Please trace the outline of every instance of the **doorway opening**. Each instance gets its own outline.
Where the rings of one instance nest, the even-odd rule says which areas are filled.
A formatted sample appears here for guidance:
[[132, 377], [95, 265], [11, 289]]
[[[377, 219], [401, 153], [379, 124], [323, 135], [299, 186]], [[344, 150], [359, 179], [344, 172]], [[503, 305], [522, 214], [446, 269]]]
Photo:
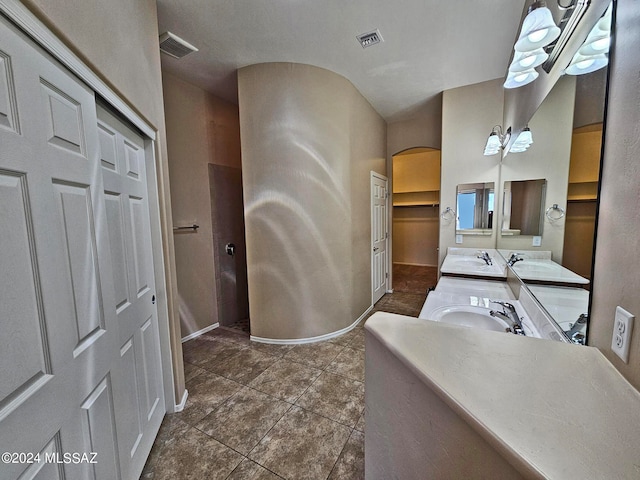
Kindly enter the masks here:
[[392, 155], [392, 172], [393, 194], [392, 221], [393, 243], [392, 259], [393, 269], [393, 291], [422, 294], [436, 285], [437, 281], [440, 218], [439, 213], [441, 160], [439, 149], [427, 147], [413, 147]]
[[250, 335], [250, 327], [244, 213], [242, 179], [242, 168], [213, 164], [209, 164], [209, 178], [212, 220], [212, 228], [214, 248], [214, 257], [218, 320], [220, 326], [235, 329]]

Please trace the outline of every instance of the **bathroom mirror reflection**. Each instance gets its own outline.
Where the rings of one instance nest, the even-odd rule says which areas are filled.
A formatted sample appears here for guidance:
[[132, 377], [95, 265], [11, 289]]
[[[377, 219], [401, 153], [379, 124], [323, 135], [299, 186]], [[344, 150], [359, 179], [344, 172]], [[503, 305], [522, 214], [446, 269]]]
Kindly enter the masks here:
[[[553, 155], [554, 167], [558, 173], [547, 177], [546, 196], [542, 206], [543, 236], [541, 248], [532, 247], [531, 237], [525, 238], [505, 232], [506, 217], [506, 201], [504, 206], [505, 218], [500, 219], [502, 230], [497, 240], [498, 248], [509, 254], [513, 252], [523, 253], [520, 268], [527, 262], [527, 252], [552, 251], [551, 260], [590, 282], [582, 285], [542, 284], [521, 277], [522, 282], [556, 321], [568, 337], [586, 340], [593, 257], [597, 206], [597, 195], [600, 167], [607, 72], [606, 68], [589, 74], [576, 77], [564, 77], [556, 85], [529, 123], [534, 134], [535, 142], [527, 152], [508, 156], [502, 169], [502, 179], [522, 177], [524, 172], [531, 172], [531, 181], [539, 180], [539, 172], [533, 171], [532, 162], [544, 162], [545, 156]], [[554, 222], [544, 216], [544, 209], [558, 203], [565, 211], [565, 215]], [[559, 111], [560, 105], [572, 107], [569, 112]], [[549, 182], [558, 183], [560, 173], [563, 184], [549, 186]], [[567, 113], [570, 119], [569, 130], [565, 126]], [[507, 225], [513, 230], [515, 225], [511, 221]], [[562, 153], [562, 148], [567, 148], [566, 153]]]
[[457, 215], [456, 222], [456, 234], [471, 235], [492, 235], [495, 200], [495, 185], [493, 181], [486, 183], [479, 183], [461, 184], [457, 185], [456, 206]]
[[503, 210], [501, 230], [501, 235], [541, 236], [543, 232], [546, 188], [547, 183], [545, 179], [535, 179], [533, 180], [505, 181], [503, 189]]

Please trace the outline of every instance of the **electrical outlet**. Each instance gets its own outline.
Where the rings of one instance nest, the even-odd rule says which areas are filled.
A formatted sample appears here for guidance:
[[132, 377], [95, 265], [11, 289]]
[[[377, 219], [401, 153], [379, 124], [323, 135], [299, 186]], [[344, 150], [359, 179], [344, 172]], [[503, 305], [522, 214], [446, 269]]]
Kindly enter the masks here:
[[534, 236], [532, 240], [532, 246], [536, 247], [540, 247], [541, 245], [542, 237], [540, 236]]
[[455, 243], [458, 244], [462, 244], [463, 242], [463, 235], [459, 234], [456, 234], [455, 239]]
[[611, 348], [625, 363], [628, 363], [630, 341], [633, 327], [634, 315], [617, 305], [615, 316]]

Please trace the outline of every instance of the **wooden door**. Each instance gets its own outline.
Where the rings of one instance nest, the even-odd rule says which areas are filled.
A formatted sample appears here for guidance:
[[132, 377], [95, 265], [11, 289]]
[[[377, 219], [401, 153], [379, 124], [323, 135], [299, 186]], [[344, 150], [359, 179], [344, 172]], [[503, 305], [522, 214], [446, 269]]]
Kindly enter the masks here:
[[388, 272], [387, 245], [388, 232], [387, 211], [387, 179], [383, 176], [371, 173], [371, 215], [372, 221], [371, 225], [372, 237], [372, 301], [374, 304], [383, 296], [386, 291]]
[[[101, 160], [95, 94], [0, 16], [0, 418], [0, 452], [13, 452], [39, 456], [0, 464], [0, 479], [125, 479], [138, 477], [164, 412], [156, 317], [154, 311], [143, 306], [153, 292], [153, 277], [138, 276], [148, 289], [138, 289], [128, 301], [139, 313], [132, 321], [122, 321], [121, 288], [116, 254], [119, 248], [109, 244], [120, 235], [113, 233], [108, 220], [113, 211], [103, 180], [104, 164]], [[142, 227], [133, 220], [129, 231], [144, 232], [133, 239], [138, 252], [145, 251], [149, 262], [147, 201], [136, 211]], [[135, 403], [127, 399], [135, 399], [145, 418], [128, 456], [121, 454], [129, 448], [126, 425], [134, 415], [126, 406]], [[83, 462], [64, 462], [65, 454], [82, 456]]]

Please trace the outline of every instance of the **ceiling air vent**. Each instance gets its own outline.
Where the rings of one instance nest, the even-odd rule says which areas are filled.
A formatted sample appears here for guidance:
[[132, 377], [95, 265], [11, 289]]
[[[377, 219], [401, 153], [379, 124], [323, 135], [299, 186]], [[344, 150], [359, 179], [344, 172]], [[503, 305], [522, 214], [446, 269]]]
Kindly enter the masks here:
[[181, 58], [193, 52], [197, 52], [198, 49], [181, 38], [170, 32], [165, 32], [160, 37], [160, 49], [162, 52], [175, 58]]
[[371, 32], [362, 34], [357, 36], [359, 42], [363, 48], [366, 48], [384, 41], [379, 31], [380, 30], [376, 30]]

